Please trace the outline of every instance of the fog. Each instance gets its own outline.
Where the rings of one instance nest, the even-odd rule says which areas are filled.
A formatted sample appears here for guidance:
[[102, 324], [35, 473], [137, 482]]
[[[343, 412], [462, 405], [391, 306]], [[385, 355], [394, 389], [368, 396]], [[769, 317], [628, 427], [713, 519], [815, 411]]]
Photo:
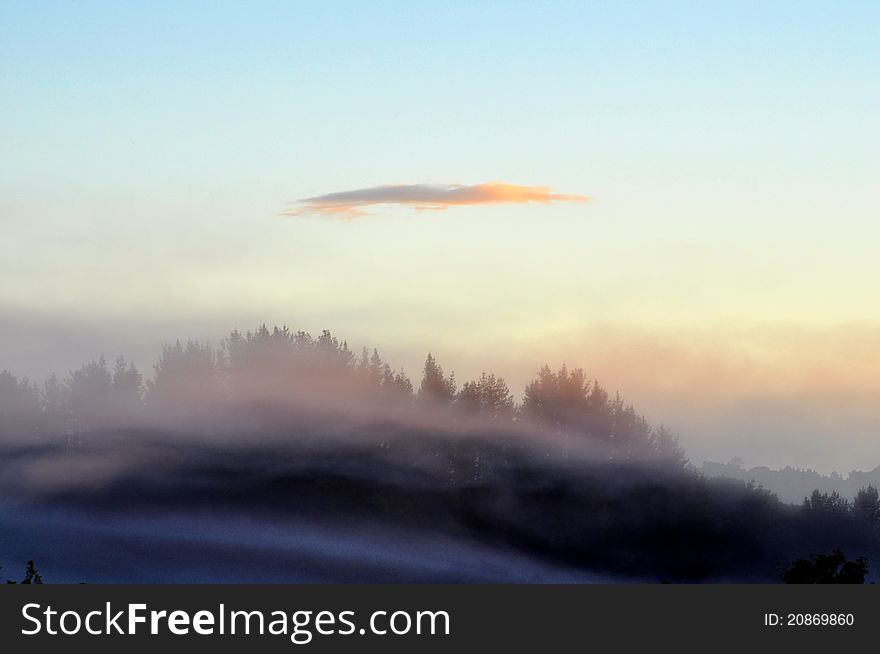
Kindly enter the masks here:
[[[589, 376], [602, 380], [610, 389], [620, 389], [652, 422], [665, 424], [678, 434], [693, 461], [725, 461], [738, 456], [754, 465], [807, 467], [825, 473], [873, 469], [880, 461], [875, 435], [880, 433], [880, 417], [874, 399], [880, 390], [880, 382], [869, 364], [878, 345], [878, 332], [868, 324], [809, 330], [800, 327], [746, 328], [719, 327], [713, 331], [607, 325], [549, 330], [540, 338], [479, 338], [456, 343], [403, 340], [373, 340], [347, 316], [341, 322], [353, 325], [350, 346], [357, 353], [361, 344], [376, 344], [394, 366], [418, 377], [426, 350], [432, 348], [459, 377], [477, 377], [484, 369], [500, 373], [508, 382], [516, 400], [539, 366], [545, 362], [584, 366]], [[191, 336], [217, 345], [226, 334], [226, 326], [259, 324], [259, 317], [243, 311], [239, 316], [170, 317], [138, 319], [45, 314], [34, 311], [0, 309], [0, 368], [41, 383], [53, 372], [62, 377], [86, 361], [105, 355], [110, 363], [120, 353], [136, 363], [147, 378], [163, 344]], [[320, 331], [320, 325], [310, 324], [313, 333]]]
[[318, 334], [263, 326], [248, 332], [233, 331], [214, 344], [189, 340], [166, 343], [149, 376], [125, 359], [88, 361], [38, 386], [7, 371], [0, 373], [0, 533], [4, 533], [4, 557], [42, 559], [43, 573], [58, 580], [109, 581], [597, 581], [776, 581], [788, 561], [835, 549], [871, 557], [880, 553], [874, 536], [880, 503], [860, 491], [853, 503], [819, 493], [804, 507], [793, 506], [745, 479], [709, 479], [691, 466], [673, 431], [648, 421], [637, 409], [576, 367], [540, 368], [516, 398], [504, 379], [488, 372], [469, 380], [455, 377], [430, 353], [414, 378], [385, 361], [377, 349], [356, 351], [327, 330]]

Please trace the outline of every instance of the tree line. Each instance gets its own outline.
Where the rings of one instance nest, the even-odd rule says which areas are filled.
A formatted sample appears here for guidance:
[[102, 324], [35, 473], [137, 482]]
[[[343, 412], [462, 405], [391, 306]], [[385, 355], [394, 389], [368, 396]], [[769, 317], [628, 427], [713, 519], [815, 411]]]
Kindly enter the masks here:
[[818, 490], [814, 490], [809, 497], [805, 497], [802, 504], [802, 510], [806, 515], [841, 521], [855, 521], [875, 530], [880, 530], [880, 495], [877, 488], [872, 485], [867, 486], [858, 491], [852, 502], [835, 491], [828, 493], [822, 493]]
[[775, 493], [785, 502], [800, 504], [805, 496], [809, 496], [814, 489], [824, 493], [836, 492], [852, 498], [860, 489], [870, 485], [880, 487], [880, 466], [864, 471], [854, 470], [842, 475], [834, 471], [826, 475], [811, 469], [806, 469], [789, 466], [773, 469], [766, 466], [756, 466], [746, 467], [742, 459], [736, 457], [725, 463], [707, 461], [697, 467], [697, 471], [709, 477], [725, 477], [747, 481], [752, 480]]
[[26, 437], [41, 434], [81, 435], [89, 431], [132, 424], [152, 415], [173, 416], [182, 423], [217, 411], [217, 407], [255, 412], [300, 397], [376, 407], [391, 411], [401, 409], [449, 412], [450, 419], [466, 418], [498, 427], [506, 425], [531, 426], [556, 435], [555, 446], [565, 455], [573, 443], [586, 441], [604, 444], [612, 457], [623, 460], [644, 455], [657, 456], [679, 467], [687, 461], [675, 435], [664, 426], [654, 427], [618, 394], [612, 396], [580, 368], [569, 369], [565, 364], [555, 371], [545, 364], [524, 389], [522, 403], [517, 403], [504, 378], [486, 372], [459, 385], [454, 374], [447, 374], [432, 353], [427, 354], [418, 386], [400, 369], [395, 369], [374, 350], [363, 349], [359, 356], [327, 329], [315, 338], [307, 332], [263, 325], [251, 332], [231, 331], [218, 348], [193, 340], [165, 345], [149, 379], [121, 355], [111, 365], [101, 356], [60, 378], [53, 374], [41, 387], [6, 370], [0, 372], [0, 435]]

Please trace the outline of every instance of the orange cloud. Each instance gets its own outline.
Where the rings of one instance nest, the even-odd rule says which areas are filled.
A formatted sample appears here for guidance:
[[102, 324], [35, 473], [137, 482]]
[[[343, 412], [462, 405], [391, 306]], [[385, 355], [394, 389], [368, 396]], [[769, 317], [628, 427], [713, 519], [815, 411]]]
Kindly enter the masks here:
[[513, 204], [564, 202], [585, 202], [590, 198], [580, 195], [554, 193], [551, 188], [544, 186], [524, 186], [495, 181], [476, 185], [462, 185], [458, 184], [442, 185], [421, 184], [403, 185], [387, 185], [333, 193], [298, 200], [298, 205], [284, 212], [287, 216], [317, 215], [336, 216], [348, 219], [365, 214], [364, 207], [379, 205], [409, 206], [419, 210], [444, 210], [453, 206], [508, 203]]

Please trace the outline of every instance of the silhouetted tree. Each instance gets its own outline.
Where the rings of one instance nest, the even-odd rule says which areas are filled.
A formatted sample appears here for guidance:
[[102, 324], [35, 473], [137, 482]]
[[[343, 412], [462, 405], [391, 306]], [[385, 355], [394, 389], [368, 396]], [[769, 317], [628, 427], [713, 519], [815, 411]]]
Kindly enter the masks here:
[[628, 459], [636, 455], [640, 452], [648, 453], [652, 434], [651, 426], [643, 416], [638, 415], [632, 405], [625, 405], [618, 393], [610, 407], [610, 432], [608, 436], [614, 456], [623, 459]]
[[650, 439], [656, 455], [659, 461], [674, 468], [683, 468], [689, 463], [683, 448], [679, 444], [678, 437], [662, 424], [660, 427], [652, 430]]
[[0, 374], [0, 434], [28, 437], [38, 432], [41, 419], [41, 398], [38, 388], [25, 378], [20, 381], [13, 375], [4, 369]]
[[408, 400], [412, 399], [414, 392], [413, 384], [406, 374], [401, 370], [394, 375], [393, 384], [395, 390], [398, 396], [403, 399]]
[[57, 376], [53, 373], [44, 383], [42, 398], [46, 428], [49, 433], [62, 433], [66, 431], [70, 417], [70, 389], [58, 380]]
[[112, 379], [113, 395], [113, 400], [115, 404], [116, 412], [124, 416], [130, 416], [141, 409], [143, 398], [143, 380], [142, 376], [133, 363], [126, 363], [125, 357], [119, 356], [115, 363]]
[[515, 406], [513, 398], [505, 381], [501, 378], [483, 372], [478, 380], [465, 383], [457, 395], [456, 404], [464, 413], [477, 414], [493, 419], [505, 418], [509, 419], [513, 417]]
[[67, 387], [71, 414], [79, 429], [83, 429], [101, 426], [112, 406], [112, 378], [103, 355], [98, 360], [87, 363], [77, 370], [70, 372], [65, 382]]
[[[235, 330], [223, 341], [222, 352], [226, 355], [218, 358], [217, 367], [232, 398], [239, 401], [252, 399], [254, 395], [277, 393], [282, 385], [287, 385], [309, 374], [309, 369], [314, 366], [315, 352], [315, 342], [309, 337], [307, 345], [297, 339], [297, 335], [292, 334], [287, 326], [275, 327], [270, 331], [263, 323], [255, 330], [243, 334]], [[226, 365], [222, 370], [224, 361]]]
[[463, 384], [456, 398], [456, 406], [464, 413], [474, 415], [479, 414], [482, 409], [482, 401], [480, 391], [477, 382], [471, 381]]
[[[363, 382], [364, 388], [371, 393], [376, 393], [383, 387], [393, 383], [393, 374], [390, 369], [380, 357], [377, 349], [373, 349], [371, 356], [368, 348], [364, 347], [357, 367], [357, 371]], [[391, 377], [390, 382], [388, 378], [389, 374]]]
[[337, 338], [333, 336], [329, 330], [323, 330], [316, 342], [316, 349], [323, 362], [338, 369], [349, 370], [354, 364], [354, 355], [350, 350], [346, 341], [340, 342]]
[[644, 417], [638, 414], [632, 406], [624, 403], [618, 394], [610, 401], [607, 391], [596, 382], [589, 382], [581, 368], [570, 370], [564, 365], [555, 373], [546, 364], [525, 389], [522, 411], [524, 417], [552, 427], [561, 436], [562, 454], [566, 459], [572, 437], [587, 438], [604, 446], [612, 459], [630, 460], [640, 455], [660, 455], [668, 462], [680, 467], [687, 463], [674, 435], [665, 430], [655, 431]]
[[442, 367], [437, 363], [433, 355], [429, 352], [425, 361], [423, 378], [418, 393], [419, 399], [434, 404], [450, 404], [456, 395], [456, 386], [453, 373], [449, 377], [445, 377]]
[[411, 382], [402, 371], [395, 374], [389, 363], [382, 359], [377, 349], [373, 349], [372, 355], [368, 349], [364, 347], [359, 361], [356, 367], [356, 374], [360, 384], [361, 391], [366, 393], [368, 397], [390, 401], [409, 400], [412, 396], [413, 391]]
[[814, 490], [810, 497], [804, 499], [802, 509], [805, 513], [817, 516], [831, 517], [839, 519], [851, 516], [851, 509], [849, 501], [841, 496], [836, 490], [831, 493], [821, 493], [817, 490]]
[[800, 559], [788, 564], [781, 574], [782, 582], [788, 584], [864, 584], [869, 566], [867, 559], [861, 556], [853, 560], [848, 561], [841, 550], [833, 550], [831, 554], [824, 554], [814, 555], [807, 559]]
[[555, 373], [545, 364], [538, 373], [538, 377], [526, 386], [523, 402], [523, 413], [527, 416], [549, 424], [559, 429], [568, 430], [578, 425], [584, 417], [587, 406], [587, 395], [590, 384], [586, 380], [583, 370], [579, 368], [570, 372], [565, 364]]
[[374, 348], [369, 361], [369, 373], [371, 378], [377, 387], [381, 387], [383, 380], [383, 376], [385, 364], [379, 355], [378, 350]]
[[147, 383], [147, 399], [150, 405], [158, 411], [166, 413], [173, 412], [178, 416], [191, 415], [213, 410], [217, 402], [224, 397], [223, 370], [222, 360], [211, 346], [190, 340], [185, 347], [178, 340], [173, 347], [168, 345], [163, 347], [162, 357], [154, 367], [154, 378]]
[[872, 485], [868, 486], [859, 490], [853, 502], [852, 509], [853, 515], [865, 524], [873, 528], [880, 526], [880, 499], [877, 488]]

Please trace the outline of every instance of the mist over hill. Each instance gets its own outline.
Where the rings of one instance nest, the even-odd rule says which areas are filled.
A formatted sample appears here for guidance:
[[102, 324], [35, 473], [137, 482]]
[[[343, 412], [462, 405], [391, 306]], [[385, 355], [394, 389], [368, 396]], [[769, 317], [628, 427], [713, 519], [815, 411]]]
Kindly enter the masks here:
[[577, 368], [541, 366], [517, 405], [505, 381], [489, 372], [461, 384], [429, 353], [418, 385], [370, 349], [357, 354], [327, 330], [316, 338], [304, 332], [262, 326], [251, 333], [232, 332], [218, 347], [192, 341], [165, 346], [149, 380], [121, 356], [110, 366], [103, 358], [37, 385], [4, 371], [0, 375], [0, 524], [5, 561], [36, 558], [45, 577], [71, 581], [630, 581], [775, 581], [790, 561], [834, 549], [880, 561], [880, 502], [874, 489], [858, 488], [852, 502], [835, 493], [814, 492], [803, 506], [792, 506], [759, 485], [741, 479], [713, 478], [691, 467], [671, 430], [650, 424], [635, 409]]

